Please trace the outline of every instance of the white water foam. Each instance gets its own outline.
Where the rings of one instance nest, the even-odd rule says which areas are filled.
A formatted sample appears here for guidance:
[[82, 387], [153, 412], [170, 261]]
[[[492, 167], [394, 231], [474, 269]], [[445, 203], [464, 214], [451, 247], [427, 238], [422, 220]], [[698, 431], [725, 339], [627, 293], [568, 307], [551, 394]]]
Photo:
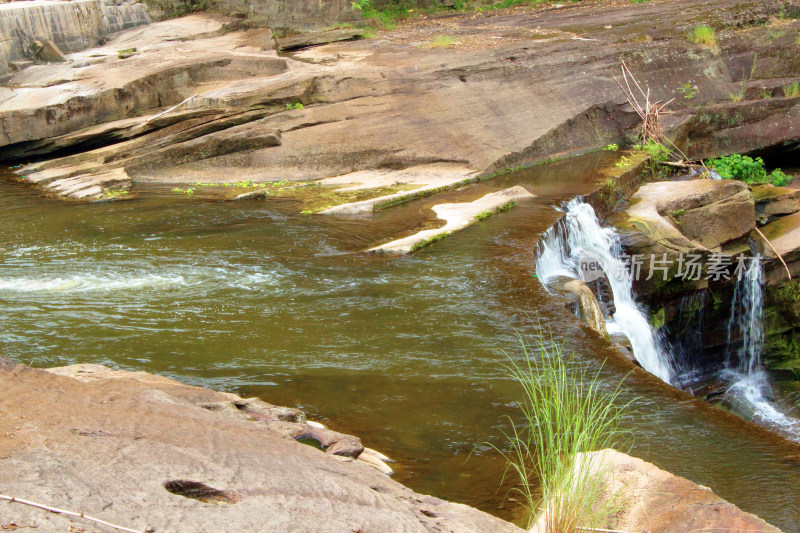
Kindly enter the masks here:
[[764, 272], [759, 255], [750, 258], [747, 268], [739, 270], [731, 307], [731, 315], [728, 325], [728, 346], [732, 345], [734, 338], [741, 338], [741, 344], [736, 351], [728, 353], [727, 367], [723, 373], [723, 377], [731, 382], [725, 397], [740, 410], [751, 417], [768, 425], [776, 426], [794, 435], [796, 439], [800, 438], [800, 421], [785, 414], [778, 409], [772, 400], [772, 392], [767, 376], [762, 367], [761, 359], [765, 337], [763, 327], [763, 282]]
[[123, 276], [102, 276], [91, 274], [76, 274], [63, 277], [56, 277], [49, 279], [15, 278], [0, 279], [0, 291], [23, 292], [75, 292], [123, 290], [148, 287], [162, 287], [186, 284], [183, 276], [175, 275], [171, 276], [149, 275], [129, 277]]
[[582, 256], [590, 255], [601, 265], [611, 287], [616, 309], [612, 320], [630, 340], [637, 361], [648, 371], [666, 382], [671, 383], [675, 375], [673, 358], [665, 343], [650, 325], [645, 310], [635, 301], [631, 276], [621, 258], [621, 248], [618, 235], [613, 228], [601, 226], [592, 207], [578, 198], [567, 204], [565, 222], [550, 229], [542, 238], [537, 251], [536, 262], [536, 271], [543, 284], [561, 275], [584, 279], [579, 264]]

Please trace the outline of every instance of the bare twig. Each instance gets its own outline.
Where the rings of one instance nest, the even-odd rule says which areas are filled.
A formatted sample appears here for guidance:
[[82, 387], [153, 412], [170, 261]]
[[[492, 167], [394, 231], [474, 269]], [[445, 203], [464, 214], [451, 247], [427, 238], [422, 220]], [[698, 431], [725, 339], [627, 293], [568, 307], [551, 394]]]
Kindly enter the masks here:
[[151, 533], [153, 530], [148, 530], [144, 531], [131, 529], [117, 525], [80, 513], [59, 509], [22, 499], [6, 495], [0, 494], [0, 500], [5, 500], [11, 503], [17, 503], [45, 510], [52, 513], [65, 515], [80, 518], [103, 525], [110, 527], [117, 530], [132, 533]]
[[143, 123], [146, 124], [153, 120], [162, 116], [178, 108], [198, 96], [199, 95], [195, 94], [187, 98], [181, 102], [174, 106], [173, 106], [166, 110], [151, 117]]
[[790, 271], [786, 263], [779, 252], [776, 250], [772, 244], [761, 231], [758, 227], [755, 227], [756, 232], [758, 233], [768, 246], [773, 252], [783, 265], [787, 273], [788, 278], [791, 282], [792, 276]]
[[[604, 529], [600, 527], [577, 527], [574, 529], [579, 529], [582, 531], [592, 531], [598, 533], [632, 533], [629, 531], [624, 531], [617, 529]], [[642, 532], [647, 533], [643, 528]]]

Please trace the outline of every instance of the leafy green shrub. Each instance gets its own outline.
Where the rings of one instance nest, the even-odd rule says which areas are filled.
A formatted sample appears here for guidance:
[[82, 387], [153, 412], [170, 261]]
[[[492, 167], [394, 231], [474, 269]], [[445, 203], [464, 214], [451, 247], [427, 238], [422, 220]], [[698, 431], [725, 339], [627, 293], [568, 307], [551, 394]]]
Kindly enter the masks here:
[[724, 179], [730, 179], [739, 180], [749, 184], [763, 184], [770, 183], [776, 186], [782, 186], [791, 182], [791, 177], [788, 176], [779, 169], [774, 170], [770, 174], [766, 171], [763, 160], [759, 157], [753, 158], [739, 154], [732, 154], [732, 155], [710, 160], [706, 164], [713, 168]]

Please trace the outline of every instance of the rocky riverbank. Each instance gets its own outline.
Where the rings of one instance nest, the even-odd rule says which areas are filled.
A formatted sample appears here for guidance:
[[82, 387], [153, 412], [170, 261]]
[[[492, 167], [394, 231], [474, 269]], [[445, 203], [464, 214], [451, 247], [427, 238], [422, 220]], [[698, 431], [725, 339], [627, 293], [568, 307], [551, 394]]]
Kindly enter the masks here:
[[[380, 453], [365, 449], [358, 438], [319, 428], [296, 409], [271, 406], [262, 401], [190, 386], [145, 372], [120, 372], [98, 365], [80, 365], [40, 371], [0, 357], [0, 409], [0, 482], [3, 494], [57, 508], [79, 512], [139, 531], [199, 532], [284, 531], [335, 532], [521, 532], [516, 526], [467, 506], [416, 493], [392, 480], [380, 466]], [[770, 533], [778, 530], [722, 500], [709, 490], [661, 471], [643, 461], [614, 452], [615, 482], [626, 486], [626, 513], [615, 522], [636, 531], [644, 526], [653, 533], [678, 532], [684, 523], [663, 510], [703, 506], [704, 512], [692, 512], [692, 524], [707, 527], [740, 527]], [[104, 526], [17, 503], [3, 503], [0, 528], [27, 531], [107, 531]], [[317, 439], [325, 451], [300, 443], [297, 439]]]

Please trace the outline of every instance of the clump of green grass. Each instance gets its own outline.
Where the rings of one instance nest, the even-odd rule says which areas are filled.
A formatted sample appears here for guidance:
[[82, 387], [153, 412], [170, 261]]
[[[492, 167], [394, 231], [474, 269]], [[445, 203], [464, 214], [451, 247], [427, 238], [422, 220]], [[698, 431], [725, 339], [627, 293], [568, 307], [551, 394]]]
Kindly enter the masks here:
[[292, 103], [286, 103], [285, 105], [285, 109], [290, 111], [293, 110], [300, 110], [304, 109], [304, 105], [300, 102], [296, 102]]
[[783, 91], [784, 97], [791, 98], [800, 96], [800, 83], [796, 82], [794, 84], [783, 86]]
[[411, 253], [422, 249], [434, 243], [442, 240], [447, 237], [451, 233], [447, 232], [442, 232], [426, 240], [418, 242], [411, 247]]
[[504, 435], [509, 441], [508, 449], [500, 451], [508, 462], [508, 469], [519, 481], [518, 491], [523, 497], [534, 520], [538, 520], [547, 533], [575, 533], [604, 525], [605, 520], [614, 512], [615, 495], [609, 495], [608, 469], [602, 454], [590, 453], [605, 449], [624, 446], [626, 432], [622, 430], [620, 424], [626, 405], [619, 405], [621, 384], [610, 390], [601, 387], [599, 374], [581, 368], [574, 356], [564, 356], [563, 346], [540, 337], [533, 348], [521, 339], [522, 362], [509, 356], [508, 371], [522, 388], [522, 397], [519, 403], [522, 414], [521, 425], [510, 419], [512, 431]]
[[717, 41], [715, 31], [713, 28], [707, 25], [700, 25], [702, 26], [695, 27], [692, 33], [690, 34], [689, 39], [696, 44], [710, 48], [715, 49], [717, 48]]
[[173, 187], [172, 192], [176, 193], [185, 194], [185, 195], [190, 197], [195, 193], [195, 189], [190, 187], [190, 188], [185, 189], [179, 188], [174, 188]]
[[138, 53], [138, 49], [136, 48], [130, 48], [126, 49], [118, 50], [117, 54], [119, 59], [125, 59], [130, 57]]
[[447, 35], [438, 35], [430, 42], [430, 46], [436, 48], [442, 48], [451, 47], [459, 44], [454, 37]]
[[617, 151], [620, 149], [619, 148], [618, 144], [614, 143], [612, 143], [610, 144], [603, 148], [604, 151]]
[[745, 91], [744, 87], [740, 87], [739, 91], [735, 93], [729, 93], [729, 99], [734, 102], [739, 102], [744, 100], [745, 96]]
[[112, 199], [122, 197], [128, 195], [130, 191], [126, 189], [107, 189], [103, 191], [102, 197], [106, 199]]
[[772, 91], [766, 88], [762, 88], [762, 90], [759, 94], [760, 99], [770, 99], [774, 96], [773, 95]]
[[508, 202], [491, 210], [487, 210], [479, 212], [475, 217], [476, 221], [480, 222], [485, 220], [496, 214], [508, 211], [512, 209], [517, 205], [516, 201], [512, 200]]
[[758, 157], [754, 158], [739, 154], [732, 154], [732, 155], [710, 160], [706, 162], [707, 166], [711, 167], [724, 179], [730, 179], [739, 180], [752, 185], [759, 184], [771, 184], [777, 186], [783, 186], [791, 183], [792, 178], [784, 173], [780, 169], [776, 169], [769, 173], [767, 172], [762, 158]]

